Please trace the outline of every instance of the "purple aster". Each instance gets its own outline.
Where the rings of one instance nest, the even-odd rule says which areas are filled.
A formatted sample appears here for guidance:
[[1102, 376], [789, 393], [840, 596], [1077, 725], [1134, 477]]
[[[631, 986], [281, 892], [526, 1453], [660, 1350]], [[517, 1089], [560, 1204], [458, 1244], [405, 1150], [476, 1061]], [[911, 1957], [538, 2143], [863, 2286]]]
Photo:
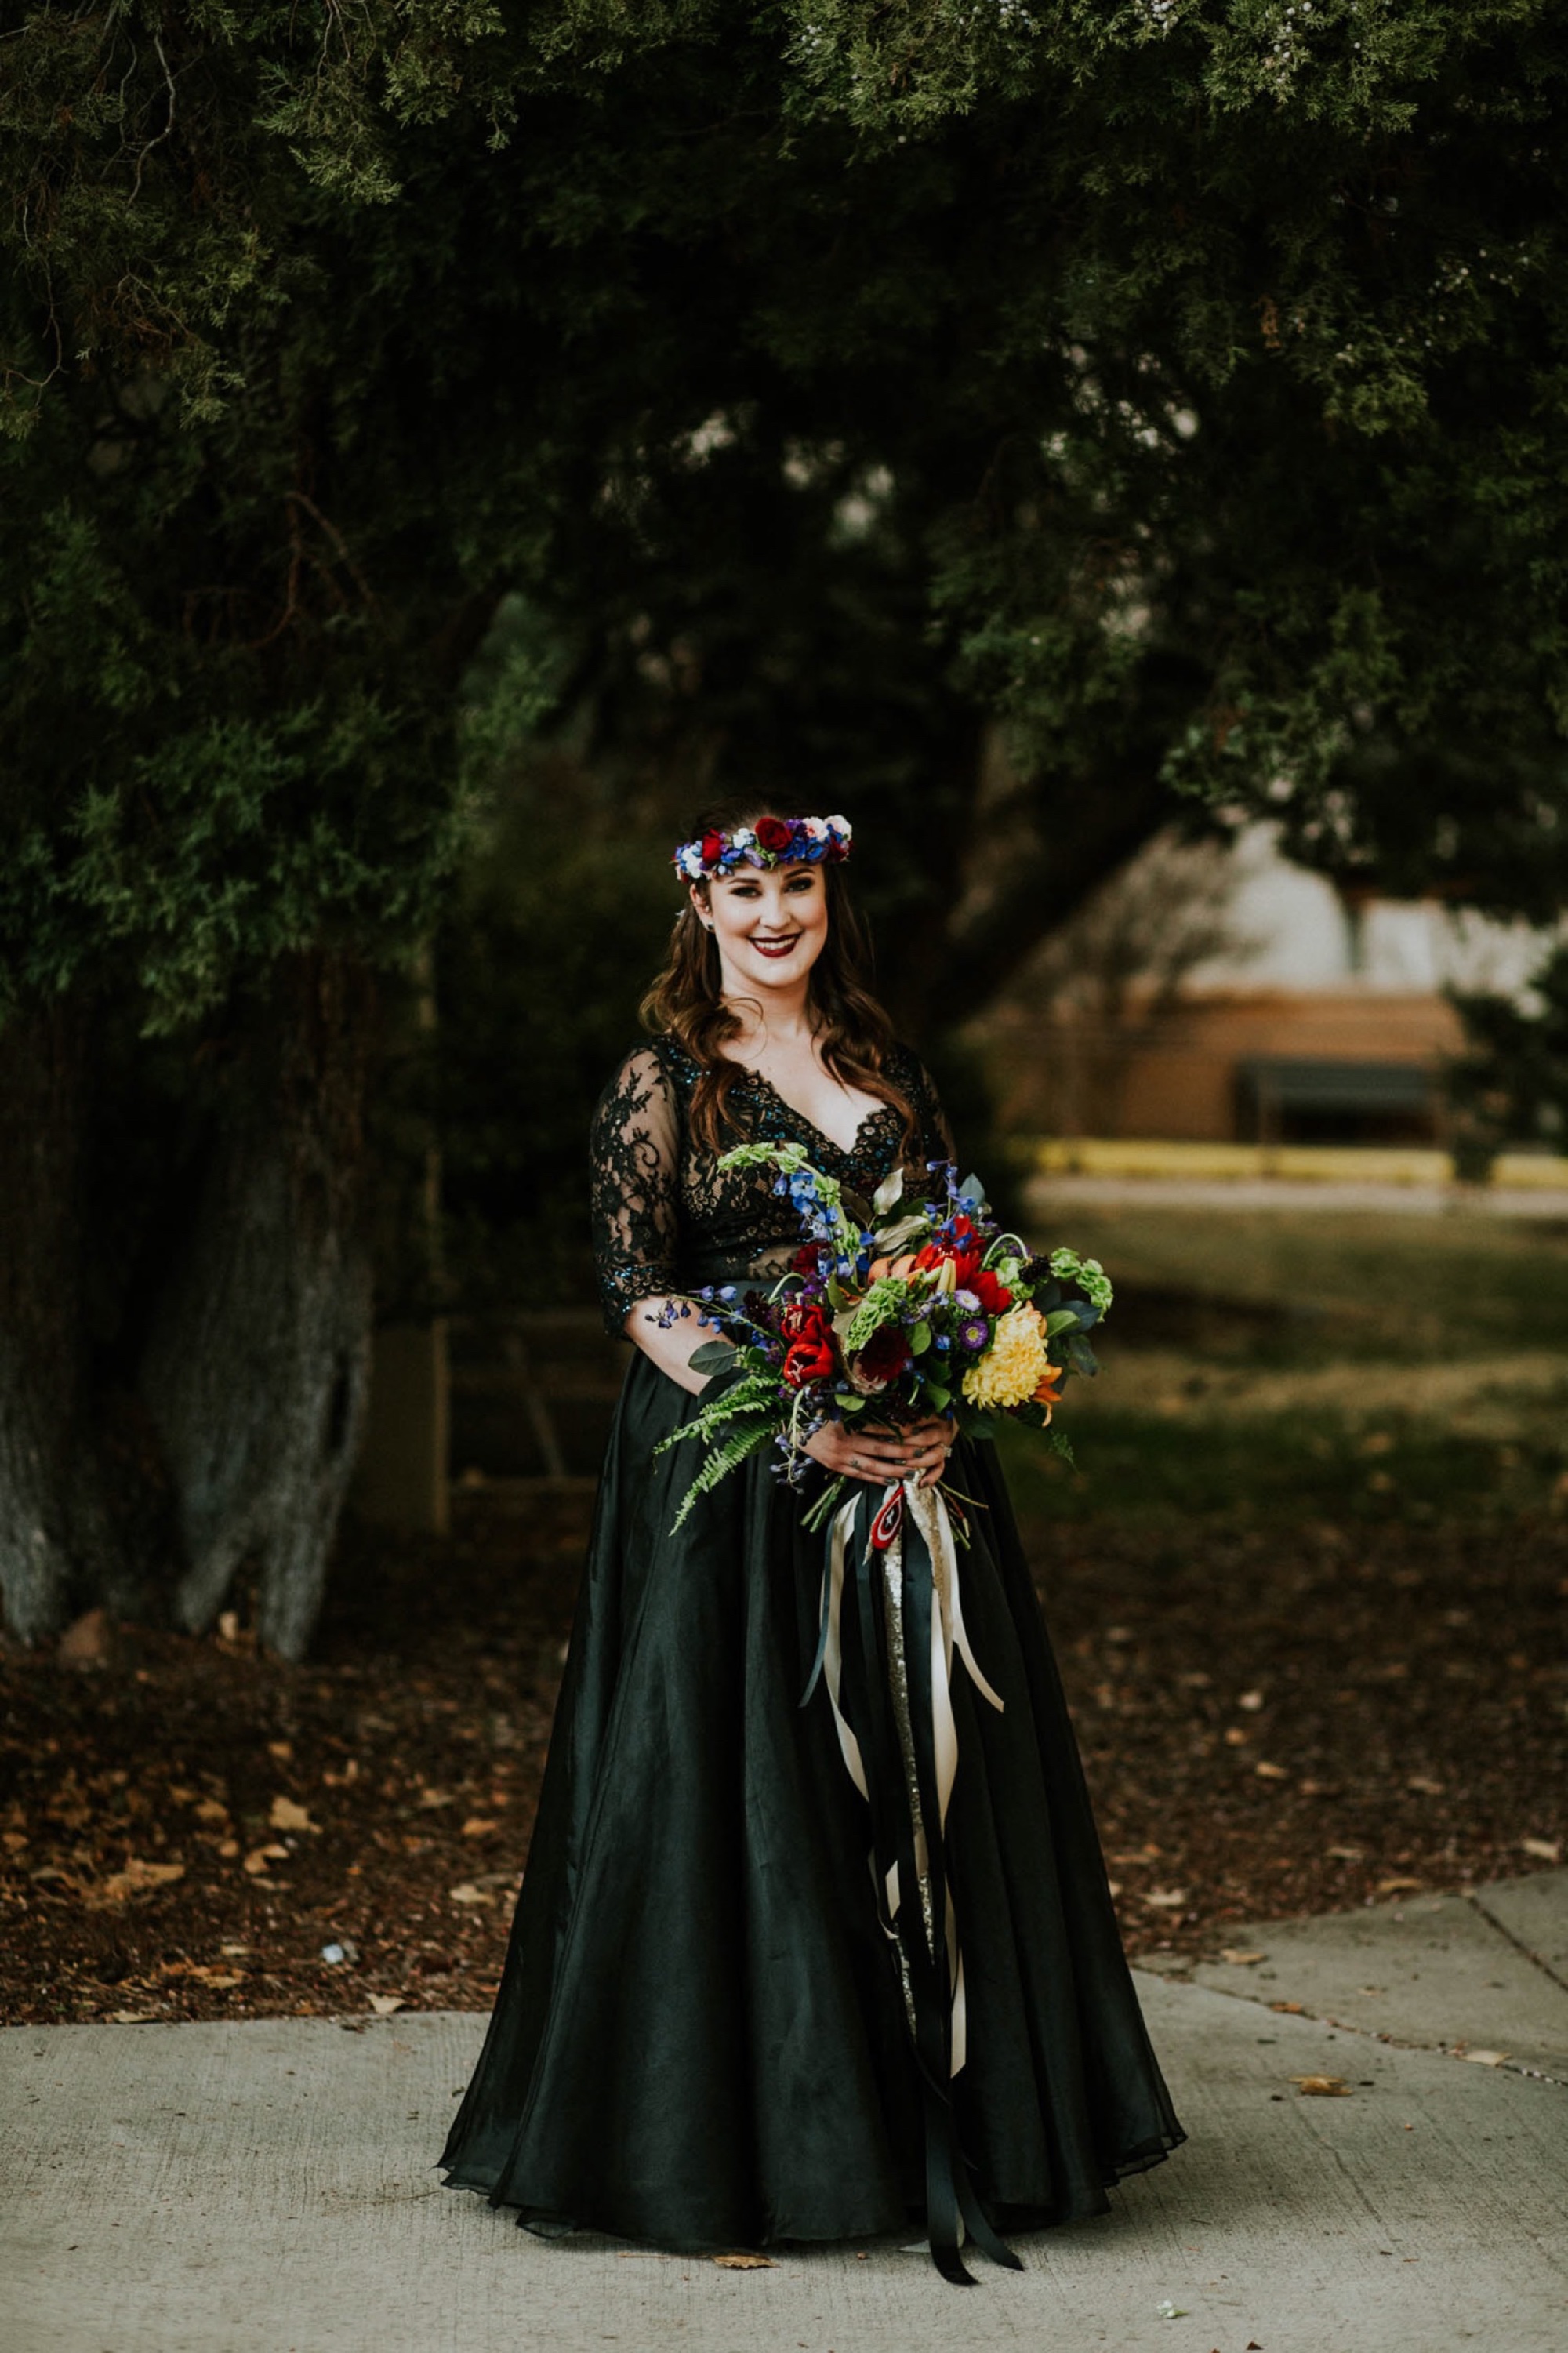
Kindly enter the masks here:
[[977, 1315], [966, 1320], [960, 1327], [958, 1336], [961, 1346], [976, 1354], [985, 1348], [991, 1337], [990, 1326], [984, 1317]]

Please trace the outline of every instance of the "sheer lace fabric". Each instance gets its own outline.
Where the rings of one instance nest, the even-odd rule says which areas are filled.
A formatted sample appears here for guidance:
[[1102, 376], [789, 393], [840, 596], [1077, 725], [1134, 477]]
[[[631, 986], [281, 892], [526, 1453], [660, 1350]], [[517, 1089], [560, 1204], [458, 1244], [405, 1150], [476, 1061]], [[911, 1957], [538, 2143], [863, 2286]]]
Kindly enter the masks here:
[[[619, 1335], [627, 1314], [639, 1301], [664, 1298], [727, 1270], [760, 1277], [781, 1271], [800, 1242], [799, 1225], [788, 1202], [774, 1196], [768, 1171], [722, 1171], [717, 1154], [700, 1148], [690, 1136], [688, 1115], [700, 1066], [675, 1039], [663, 1036], [628, 1053], [599, 1100], [593, 1128], [591, 1214], [602, 1303], [607, 1330]], [[801, 1144], [817, 1166], [852, 1189], [869, 1193], [894, 1161], [903, 1120], [890, 1105], [868, 1113], [846, 1152], [781, 1097], [765, 1077], [749, 1072], [730, 1098], [744, 1124], [732, 1140]], [[899, 1047], [887, 1071], [915, 1111], [918, 1133], [912, 1172], [951, 1155], [951, 1139], [930, 1077], [915, 1055]]]

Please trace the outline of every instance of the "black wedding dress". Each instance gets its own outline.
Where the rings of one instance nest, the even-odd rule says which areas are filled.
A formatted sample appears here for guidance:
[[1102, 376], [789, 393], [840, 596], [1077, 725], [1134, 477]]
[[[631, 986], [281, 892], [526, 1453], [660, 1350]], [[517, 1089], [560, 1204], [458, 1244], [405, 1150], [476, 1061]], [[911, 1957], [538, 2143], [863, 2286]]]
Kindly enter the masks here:
[[[801, 1502], [756, 1457], [702, 1498], [677, 1535], [669, 1531], [699, 1459], [695, 1445], [654, 1452], [698, 1402], [636, 1351], [610, 1440], [527, 1872], [489, 2036], [441, 2159], [451, 2186], [480, 2191], [544, 2234], [582, 2227], [685, 2253], [840, 2239], [934, 2225], [931, 2071], [917, 2063], [908, 1984], [879, 1911], [865, 1800], [848, 1779], [825, 1689], [800, 1706], [816, 1646], [824, 1540], [801, 1529]], [[952, 1693], [959, 1756], [944, 1841], [963, 1944], [968, 2057], [951, 2083], [951, 2140], [969, 2199], [999, 2231], [1029, 2229], [1104, 2211], [1108, 2184], [1159, 2160], [1184, 2139], [1146, 2033], [1124, 1957], [1069, 1718], [993, 1449], [962, 1442], [951, 1462], [952, 1483], [984, 1503], [959, 1567], [968, 1637], [1003, 1711], [960, 1677]], [[593, 1136], [593, 1206], [605, 1316], [613, 1333], [637, 1302], [783, 1265], [800, 1240], [792, 1210], [755, 1172], [726, 1173], [686, 1133], [696, 1065], [664, 1037], [630, 1053], [599, 1103]], [[755, 1138], [797, 1143], [844, 1185], [868, 1196], [900, 1157], [901, 1119], [875, 1111], [845, 1154], [752, 1075], [731, 1093]], [[920, 1163], [950, 1156], [944, 1123], [922, 1066], [901, 1050], [896, 1071], [924, 1127]]]

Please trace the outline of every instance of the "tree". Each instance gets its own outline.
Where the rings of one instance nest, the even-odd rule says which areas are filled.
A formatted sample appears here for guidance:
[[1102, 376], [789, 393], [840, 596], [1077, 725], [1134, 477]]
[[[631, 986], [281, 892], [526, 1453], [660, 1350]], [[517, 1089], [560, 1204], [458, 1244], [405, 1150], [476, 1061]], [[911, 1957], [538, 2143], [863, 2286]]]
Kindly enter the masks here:
[[[367, 1300], [358, 1221], [376, 969], [428, 932], [463, 827], [462, 677], [509, 591], [526, 594], [552, 649], [539, 671], [504, 674], [519, 727], [547, 725], [602, 796], [647, 818], [708, 785], [767, 775], [864, 817], [895, 998], [921, 1030], [967, 1016], [1186, 793], [1279, 816], [1290, 845], [1332, 868], [1533, 913], [1560, 888], [1563, 828], [1562, 58], [1546, 0], [1323, 0], [1310, 14], [1258, 0], [979, 10], [940, 0], [789, 0], [774, 10], [575, 0], [553, 9], [369, 0], [351, 16], [126, 0], [94, 16], [41, 7], [0, 45], [0, 148], [7, 185], [0, 364], [10, 427], [0, 520], [0, 701], [8, 748], [0, 949], [9, 1068], [50, 1115], [6, 1170], [0, 1556], [13, 1622], [35, 1634], [116, 1576], [111, 1520], [64, 1488], [96, 1407], [80, 1286], [48, 1271], [91, 1261], [79, 1210], [102, 1156], [88, 1108], [110, 1012], [203, 1047], [181, 1083], [203, 1116], [174, 1163], [193, 1200], [166, 1282], [138, 1272], [114, 1346], [160, 1426], [187, 1555], [183, 1611], [201, 1623], [243, 1550], [270, 1562], [265, 1626], [284, 1648], [304, 1641], [351, 1440]], [[263, 1301], [234, 1247], [252, 1210], [294, 1264]], [[212, 1457], [217, 1398], [237, 1422]]]

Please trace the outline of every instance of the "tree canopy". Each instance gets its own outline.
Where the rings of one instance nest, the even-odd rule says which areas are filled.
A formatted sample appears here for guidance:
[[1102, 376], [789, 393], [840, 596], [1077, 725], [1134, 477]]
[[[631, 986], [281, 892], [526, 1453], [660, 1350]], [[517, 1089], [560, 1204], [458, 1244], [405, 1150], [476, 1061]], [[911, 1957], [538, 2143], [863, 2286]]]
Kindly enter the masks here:
[[[269, 1623], [304, 1640], [363, 1389], [363, 1133], [375, 997], [363, 976], [437, 934], [467, 842], [524, 864], [540, 923], [604, 920], [582, 1062], [656, 923], [650, 902], [618, 925], [616, 846], [658, 838], [710, 788], [744, 785], [854, 816], [894, 1010], [923, 1040], [976, 1010], [1107, 873], [1184, 807], [1200, 826], [1271, 815], [1289, 849], [1343, 878], [1545, 920], [1565, 883], [1568, 37], [1546, 0], [362, 0], [353, 10], [273, 0], [105, 0], [33, 8], [0, 37], [0, 1082], [37, 1112], [0, 1139], [0, 1402], [30, 1399], [11, 1455], [0, 1411], [0, 1570], [30, 1631], [57, 1620], [74, 1556], [113, 1549], [103, 1513], [72, 1502], [106, 1346], [153, 1415], [189, 1556], [187, 1622], [204, 1622], [247, 1544], [288, 1568]], [[116, 1216], [114, 1281], [72, 1277], [84, 1202], [114, 1158], [90, 1072], [141, 1029], [184, 1039], [201, 1023], [201, 1057], [120, 1071], [126, 1124], [172, 1140], [145, 1192], [176, 1174], [202, 1211]], [[141, 1116], [142, 1091], [181, 1088], [202, 1145]], [[458, 907], [503, 943], [519, 918], [470, 876]], [[529, 744], [531, 783], [477, 835], [479, 807]], [[245, 1347], [258, 1418], [212, 1414]], [[439, 985], [484, 985], [449, 930], [433, 959]], [[532, 943], [529, 971], [583, 971], [572, 955]]]
[[[129, 5], [34, 11], [1, 47], [7, 423], [0, 666], [19, 840], [0, 915], [12, 987], [59, 979], [112, 946], [161, 1000], [185, 1010], [240, 962], [337, 925], [362, 940], [417, 934], [452, 852], [454, 686], [503, 588], [525, 588], [565, 649], [548, 689], [618, 776], [772, 768], [921, 809], [919, 839], [886, 844], [882, 895], [931, 915], [955, 991], [975, 994], [1182, 790], [1277, 814], [1304, 855], [1537, 914], [1561, 886], [1563, 720], [1563, 30], [1542, 0], [1139, 0], [1139, 5], [564, 5], [542, 8], [377, 0], [353, 12]], [[1007, 730], [1005, 775], [981, 739], [990, 718]]]

